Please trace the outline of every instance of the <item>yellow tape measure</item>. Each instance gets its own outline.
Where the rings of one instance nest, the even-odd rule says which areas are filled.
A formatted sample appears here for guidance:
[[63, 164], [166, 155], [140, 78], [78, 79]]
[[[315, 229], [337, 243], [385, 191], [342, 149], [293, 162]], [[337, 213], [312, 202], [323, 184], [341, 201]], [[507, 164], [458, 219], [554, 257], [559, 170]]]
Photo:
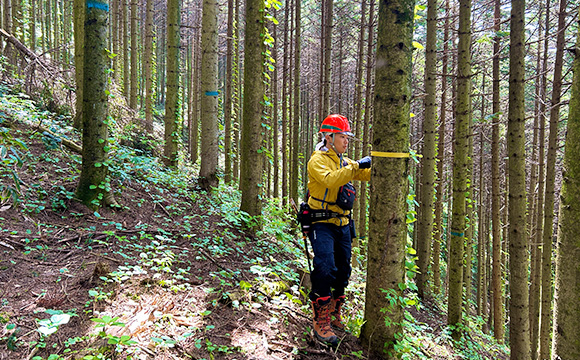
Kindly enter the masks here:
[[[407, 158], [411, 156], [411, 154], [409, 153], [403, 153], [387, 152], [375, 151], [371, 151], [371, 156], [376, 157], [398, 158]], [[421, 157], [423, 156], [419, 154], [415, 154], [416, 157]]]

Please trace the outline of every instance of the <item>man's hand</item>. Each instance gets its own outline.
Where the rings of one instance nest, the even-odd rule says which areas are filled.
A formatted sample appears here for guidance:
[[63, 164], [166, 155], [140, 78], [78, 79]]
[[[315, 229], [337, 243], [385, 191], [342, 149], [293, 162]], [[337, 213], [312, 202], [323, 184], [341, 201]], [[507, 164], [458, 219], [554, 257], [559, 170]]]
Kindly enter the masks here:
[[369, 156], [367, 156], [357, 161], [359, 165], [359, 169], [367, 169], [371, 167], [371, 157]]

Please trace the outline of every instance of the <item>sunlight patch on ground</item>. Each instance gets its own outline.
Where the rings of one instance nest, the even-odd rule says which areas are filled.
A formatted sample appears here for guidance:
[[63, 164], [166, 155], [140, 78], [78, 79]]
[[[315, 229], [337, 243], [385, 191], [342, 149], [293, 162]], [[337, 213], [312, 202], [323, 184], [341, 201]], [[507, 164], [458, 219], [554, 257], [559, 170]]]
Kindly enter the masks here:
[[[124, 287], [122, 294], [118, 295], [116, 300], [100, 313], [95, 313], [95, 317], [104, 318], [102, 316], [119, 317], [117, 321], [126, 325], [116, 326], [106, 329], [107, 334], [119, 337], [129, 335], [132, 340], [137, 342], [137, 350], [135, 354], [146, 353], [150, 355], [166, 349], [174, 347], [176, 343], [194, 335], [205, 327], [204, 315], [206, 314], [205, 302], [206, 290], [201, 287], [194, 287], [183, 297], [176, 297], [174, 293], [169, 293], [166, 289], [160, 288], [150, 289], [144, 294], [138, 296], [134, 295], [139, 289], [131, 287]], [[95, 334], [103, 329], [92, 326]]]

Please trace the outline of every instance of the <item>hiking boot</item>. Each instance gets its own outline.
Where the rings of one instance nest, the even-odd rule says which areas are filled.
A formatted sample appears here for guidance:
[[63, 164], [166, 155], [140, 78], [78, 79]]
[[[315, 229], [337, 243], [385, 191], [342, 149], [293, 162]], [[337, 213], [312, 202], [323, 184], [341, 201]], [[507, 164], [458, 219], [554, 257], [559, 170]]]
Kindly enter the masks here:
[[313, 311], [314, 315], [313, 326], [315, 336], [318, 340], [335, 345], [338, 343], [338, 338], [332, 330], [330, 326], [330, 313], [332, 304], [330, 295], [327, 297], [319, 298], [312, 302]]
[[331, 320], [332, 318], [331, 324], [332, 328], [336, 329], [337, 330], [345, 331], [345, 326], [343, 322], [342, 323], [341, 308], [345, 301], [345, 296], [343, 295], [336, 299], [332, 299], [331, 304], [332, 304], [331, 309]]

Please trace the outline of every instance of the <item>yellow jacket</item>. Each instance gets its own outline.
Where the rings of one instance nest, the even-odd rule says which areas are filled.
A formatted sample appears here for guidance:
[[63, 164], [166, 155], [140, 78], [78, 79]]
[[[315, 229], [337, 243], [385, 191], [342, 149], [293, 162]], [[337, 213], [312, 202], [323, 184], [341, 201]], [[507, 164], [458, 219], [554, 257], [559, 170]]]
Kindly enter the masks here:
[[338, 205], [328, 203], [335, 203], [339, 189], [342, 186], [353, 180], [369, 181], [371, 173], [369, 169], [359, 169], [359, 164], [355, 161], [345, 157], [340, 157], [332, 150], [324, 148], [320, 150], [314, 151], [307, 165], [309, 179], [308, 184], [309, 195], [308, 202], [311, 209], [326, 209], [345, 216], [319, 221], [330, 223], [337, 225], [347, 225], [349, 221], [347, 217], [351, 211], [341, 209]]

